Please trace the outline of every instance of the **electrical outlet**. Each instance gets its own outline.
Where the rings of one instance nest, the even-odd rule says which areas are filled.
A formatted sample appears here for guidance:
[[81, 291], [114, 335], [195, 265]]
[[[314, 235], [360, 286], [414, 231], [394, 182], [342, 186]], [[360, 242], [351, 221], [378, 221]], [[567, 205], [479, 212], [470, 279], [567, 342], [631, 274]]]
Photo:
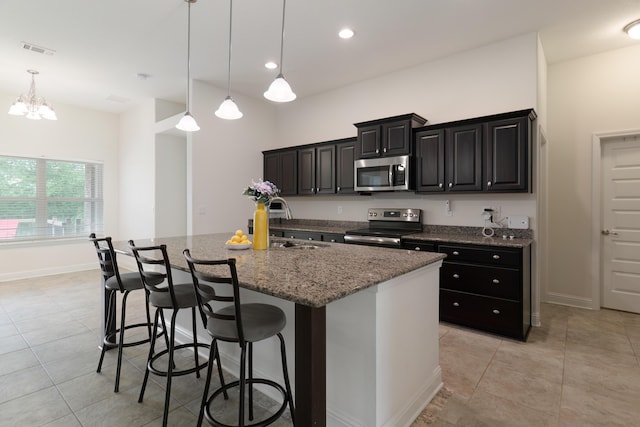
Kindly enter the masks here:
[[338, 215], [342, 215], [343, 211], [343, 207], [342, 206], [338, 206], [337, 209], [337, 211]]
[[527, 216], [509, 216], [508, 219], [508, 228], [519, 229], [528, 229], [529, 227], [529, 217]]
[[453, 216], [453, 213], [451, 208], [451, 204], [450, 200], [446, 200], [445, 203], [445, 212], [446, 216]]

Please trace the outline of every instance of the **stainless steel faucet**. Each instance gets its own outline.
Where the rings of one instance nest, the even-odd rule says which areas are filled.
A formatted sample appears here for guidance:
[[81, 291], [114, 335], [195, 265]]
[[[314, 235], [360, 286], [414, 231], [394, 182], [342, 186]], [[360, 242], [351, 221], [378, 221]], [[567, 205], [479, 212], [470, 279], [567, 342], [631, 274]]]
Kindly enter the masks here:
[[288, 204], [284, 198], [277, 196], [279, 197], [275, 197], [270, 201], [275, 202], [273, 201], [278, 201], [282, 203], [285, 209], [285, 217], [287, 220], [291, 220], [292, 216], [290, 208]]

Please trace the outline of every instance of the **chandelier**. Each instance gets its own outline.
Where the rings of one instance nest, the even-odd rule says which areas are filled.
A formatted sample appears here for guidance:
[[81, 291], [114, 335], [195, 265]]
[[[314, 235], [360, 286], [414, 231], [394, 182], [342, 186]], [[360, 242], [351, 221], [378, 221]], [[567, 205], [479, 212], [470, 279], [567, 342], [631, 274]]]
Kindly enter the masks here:
[[57, 120], [57, 117], [54, 111], [44, 98], [36, 96], [35, 81], [35, 75], [39, 74], [39, 72], [35, 70], [26, 70], [32, 77], [31, 84], [27, 95], [21, 94], [11, 106], [8, 112], [9, 115], [24, 116], [29, 119], [36, 120], [44, 119], [53, 120]]

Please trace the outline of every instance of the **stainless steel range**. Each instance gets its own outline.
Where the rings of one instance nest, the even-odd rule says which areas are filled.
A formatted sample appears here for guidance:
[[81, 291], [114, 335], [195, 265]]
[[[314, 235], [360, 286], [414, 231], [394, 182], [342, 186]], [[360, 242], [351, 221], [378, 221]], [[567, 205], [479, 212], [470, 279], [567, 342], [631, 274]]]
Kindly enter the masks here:
[[379, 246], [397, 248], [401, 248], [401, 236], [409, 234], [423, 232], [421, 209], [393, 208], [368, 208], [368, 218], [369, 228], [345, 231], [345, 243], [375, 246]]

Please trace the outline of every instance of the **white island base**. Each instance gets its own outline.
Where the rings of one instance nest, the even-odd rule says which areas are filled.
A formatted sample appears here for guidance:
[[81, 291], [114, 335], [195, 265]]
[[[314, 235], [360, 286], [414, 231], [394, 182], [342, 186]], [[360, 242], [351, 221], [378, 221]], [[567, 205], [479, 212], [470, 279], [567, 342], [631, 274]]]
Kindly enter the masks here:
[[[396, 427], [410, 426], [443, 385], [439, 363], [439, 271], [442, 261], [438, 261], [333, 302], [326, 306], [326, 324], [327, 426]], [[264, 302], [280, 306], [287, 313], [288, 323], [284, 332], [291, 383], [295, 385], [294, 303], [251, 291], [243, 290], [242, 302]], [[254, 376], [283, 381], [277, 339], [254, 345]], [[235, 376], [239, 371], [239, 351], [237, 346], [221, 342], [220, 349], [224, 368]], [[186, 311], [178, 319], [177, 329], [184, 334], [189, 330], [190, 320]], [[197, 335], [204, 343], [210, 339], [202, 329]], [[176, 271], [176, 277], [186, 273]], [[280, 396], [271, 396], [279, 400]]]

